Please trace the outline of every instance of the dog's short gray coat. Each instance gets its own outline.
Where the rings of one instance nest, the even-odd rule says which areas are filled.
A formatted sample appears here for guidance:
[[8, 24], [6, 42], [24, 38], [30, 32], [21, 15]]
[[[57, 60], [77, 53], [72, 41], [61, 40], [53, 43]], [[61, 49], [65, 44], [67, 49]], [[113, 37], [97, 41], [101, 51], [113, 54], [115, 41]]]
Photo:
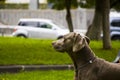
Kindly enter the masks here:
[[81, 35], [73, 32], [70, 33], [66, 35], [62, 37], [64, 38], [62, 38], [58, 40], [53, 42], [52, 44], [55, 49], [56, 50], [60, 52], [67, 52], [68, 54], [71, 58], [74, 64], [75, 70], [75, 76], [74, 80], [120, 80], [120, 65], [106, 61], [95, 56], [94, 53], [89, 46], [89, 43], [90, 41], [88, 37], [84, 36]]

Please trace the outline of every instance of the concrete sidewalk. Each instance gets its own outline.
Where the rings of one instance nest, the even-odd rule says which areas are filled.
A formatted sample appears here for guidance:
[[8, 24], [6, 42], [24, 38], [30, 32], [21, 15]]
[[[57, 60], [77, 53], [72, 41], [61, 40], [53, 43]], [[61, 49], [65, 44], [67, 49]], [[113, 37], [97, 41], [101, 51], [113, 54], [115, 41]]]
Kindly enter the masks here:
[[73, 66], [74, 65], [8, 65], [4, 66], [0, 66], [0, 73], [10, 72], [13, 73], [21, 71], [27, 71], [40, 70], [69, 70], [74, 69]]

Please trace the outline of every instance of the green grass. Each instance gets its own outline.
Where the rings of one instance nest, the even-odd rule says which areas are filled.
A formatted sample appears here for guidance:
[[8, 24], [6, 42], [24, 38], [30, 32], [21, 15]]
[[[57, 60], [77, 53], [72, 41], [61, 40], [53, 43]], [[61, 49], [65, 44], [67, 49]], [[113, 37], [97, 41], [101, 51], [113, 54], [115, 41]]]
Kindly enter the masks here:
[[91, 41], [90, 46], [92, 50], [93, 50], [96, 55], [97, 56], [104, 59], [108, 61], [113, 61], [117, 55], [118, 53], [119, 50], [120, 52], [120, 41], [112, 41], [112, 49], [110, 50], [106, 50], [102, 49], [102, 41]]
[[64, 70], [62, 71], [38, 71], [26, 72], [22, 72], [15, 74], [11, 74], [7, 73], [3, 74], [0, 75], [0, 80], [73, 80], [74, 72], [71, 70]]
[[46, 40], [30, 39], [14, 38], [4, 37], [0, 37], [0, 65], [4, 65], [19, 64], [70, 64], [71, 62], [71, 61], [67, 54], [64, 54], [57, 52], [53, 49], [51, 44], [53, 40]]
[[[12, 65], [19, 64], [17, 65], [22, 64], [72, 64], [72, 62], [68, 55], [66, 53], [64, 54], [65, 53], [60, 53], [56, 51], [53, 49], [51, 44], [53, 40], [47, 40], [31, 39], [15, 38], [4, 37], [0, 37], [0, 65]], [[103, 50], [102, 47], [102, 42], [100, 41], [91, 41], [90, 46], [97, 56], [105, 59], [109, 61], [113, 61], [117, 54], [120, 48], [120, 42], [118, 41], [112, 41], [112, 49], [110, 50]]]

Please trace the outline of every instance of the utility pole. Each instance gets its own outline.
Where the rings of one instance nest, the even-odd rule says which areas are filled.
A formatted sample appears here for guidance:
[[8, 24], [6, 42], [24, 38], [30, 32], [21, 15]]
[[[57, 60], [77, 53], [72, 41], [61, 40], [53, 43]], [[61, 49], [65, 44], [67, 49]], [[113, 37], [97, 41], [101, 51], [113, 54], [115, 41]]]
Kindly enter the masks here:
[[30, 10], [37, 10], [39, 7], [39, 0], [30, 0], [29, 7]]

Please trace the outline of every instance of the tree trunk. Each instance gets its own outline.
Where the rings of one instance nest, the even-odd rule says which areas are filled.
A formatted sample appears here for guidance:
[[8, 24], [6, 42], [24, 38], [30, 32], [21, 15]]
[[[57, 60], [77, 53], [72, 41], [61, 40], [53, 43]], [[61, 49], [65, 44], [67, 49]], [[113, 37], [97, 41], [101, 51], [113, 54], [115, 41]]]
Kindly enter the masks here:
[[70, 8], [71, 4], [71, 0], [65, 0], [66, 10], [67, 11], [66, 18], [67, 22], [70, 32], [73, 32], [73, 27], [71, 15], [70, 9], [71, 7]]
[[109, 21], [109, 16], [110, 4], [110, 0], [101, 0], [102, 10], [102, 14], [103, 20], [102, 18], [103, 28], [103, 48], [106, 49], [111, 49], [111, 43], [110, 34]]
[[95, 13], [93, 21], [91, 25], [90, 25], [86, 34], [91, 40], [100, 40], [101, 37], [100, 37], [102, 25], [102, 13], [101, 6], [103, 6], [99, 3], [101, 3], [101, 0], [96, 0], [95, 3], [96, 1]]

